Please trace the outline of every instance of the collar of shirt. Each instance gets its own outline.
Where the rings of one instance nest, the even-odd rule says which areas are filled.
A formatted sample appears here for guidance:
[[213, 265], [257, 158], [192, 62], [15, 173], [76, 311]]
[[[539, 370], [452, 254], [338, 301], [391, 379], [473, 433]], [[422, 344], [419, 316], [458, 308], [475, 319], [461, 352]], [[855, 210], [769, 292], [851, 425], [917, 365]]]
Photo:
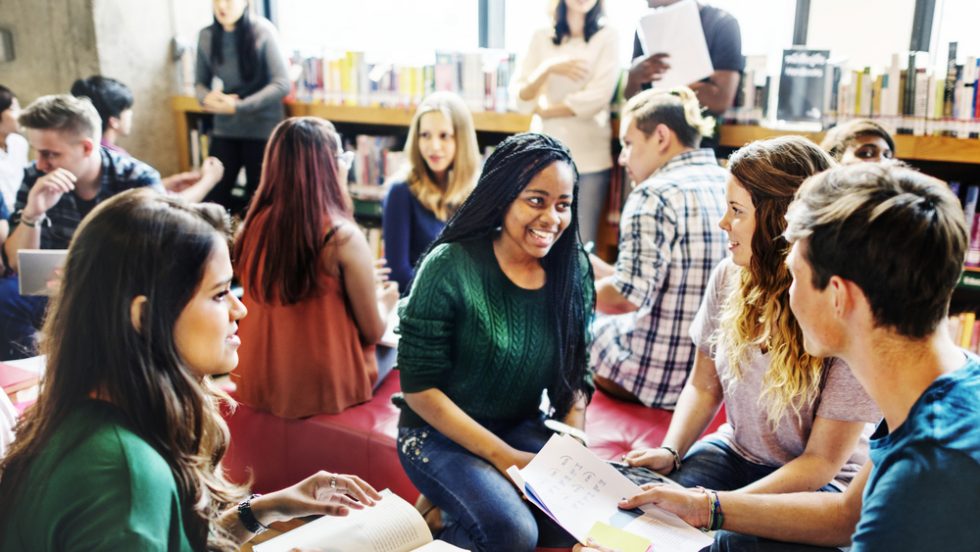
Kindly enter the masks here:
[[704, 148], [702, 149], [697, 149], [682, 153], [669, 160], [661, 169], [654, 173], [653, 177], [659, 176], [682, 167], [693, 165], [703, 165], [708, 164], [718, 166], [717, 160], [712, 149]]

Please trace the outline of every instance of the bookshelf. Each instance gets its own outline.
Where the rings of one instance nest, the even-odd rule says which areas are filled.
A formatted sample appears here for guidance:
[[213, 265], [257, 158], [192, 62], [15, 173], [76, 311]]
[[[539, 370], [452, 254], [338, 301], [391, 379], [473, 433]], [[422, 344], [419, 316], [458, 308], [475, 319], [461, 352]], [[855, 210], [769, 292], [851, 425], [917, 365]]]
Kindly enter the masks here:
[[[920, 161], [980, 164], [980, 139], [958, 138], [951, 137], [900, 135], [893, 135], [896, 146], [895, 157], [909, 161]], [[790, 134], [801, 135], [819, 143], [823, 136], [823, 132], [803, 132], [750, 125], [722, 125], [720, 131], [719, 144], [726, 147], [739, 148], [752, 141]]]
[[[368, 127], [386, 126], [408, 129], [415, 108], [373, 107], [365, 106], [331, 105], [320, 103], [295, 102], [286, 105], [287, 116], [314, 116], [321, 117], [335, 123], [343, 123]], [[199, 105], [196, 98], [189, 96], [177, 96], [172, 98], [172, 108], [174, 112], [179, 167], [181, 171], [191, 170], [189, 134], [191, 127], [191, 118], [207, 114]], [[473, 116], [475, 129], [479, 133], [514, 134], [527, 131], [530, 126], [531, 116], [515, 113], [475, 112]]]

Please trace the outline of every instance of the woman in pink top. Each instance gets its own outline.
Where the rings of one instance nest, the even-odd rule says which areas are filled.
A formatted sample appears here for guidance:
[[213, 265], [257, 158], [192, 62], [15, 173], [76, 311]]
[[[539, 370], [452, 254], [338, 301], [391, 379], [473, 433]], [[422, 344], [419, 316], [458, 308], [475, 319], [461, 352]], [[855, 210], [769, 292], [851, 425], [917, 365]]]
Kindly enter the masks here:
[[[813, 357], [805, 352], [802, 334], [788, 303], [792, 278], [785, 263], [789, 247], [783, 236], [786, 209], [803, 180], [834, 165], [832, 159], [814, 144], [801, 137], [791, 136], [752, 143], [735, 153], [729, 161], [730, 176], [726, 190], [727, 210], [719, 225], [728, 235], [731, 255], [715, 268], [691, 332], [697, 351], [692, 372], [679, 400], [662, 447], [631, 451], [624, 459], [632, 465], [644, 466], [669, 475], [683, 485], [749, 492], [788, 492], [843, 489], [866, 459], [867, 440], [861, 436], [867, 423], [880, 419], [878, 409], [840, 360]], [[724, 401], [729, 421], [717, 433], [697, 441]]]

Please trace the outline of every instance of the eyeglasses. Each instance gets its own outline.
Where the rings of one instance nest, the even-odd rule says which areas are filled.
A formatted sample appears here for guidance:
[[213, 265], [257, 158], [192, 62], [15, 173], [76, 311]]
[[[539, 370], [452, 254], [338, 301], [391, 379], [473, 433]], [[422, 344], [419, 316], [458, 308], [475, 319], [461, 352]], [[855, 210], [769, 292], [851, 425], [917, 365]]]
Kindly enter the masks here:
[[351, 151], [343, 151], [343, 152], [335, 156], [335, 158], [340, 166], [349, 171], [353, 163], [355, 156], [355, 152]]

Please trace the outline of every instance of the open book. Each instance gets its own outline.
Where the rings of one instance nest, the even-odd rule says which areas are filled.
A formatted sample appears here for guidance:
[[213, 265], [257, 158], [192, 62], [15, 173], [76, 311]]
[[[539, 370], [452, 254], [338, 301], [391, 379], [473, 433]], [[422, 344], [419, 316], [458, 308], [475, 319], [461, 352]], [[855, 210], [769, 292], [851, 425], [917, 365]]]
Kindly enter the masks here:
[[525, 468], [520, 470], [512, 466], [507, 472], [527, 498], [581, 542], [594, 535], [594, 526], [609, 526], [648, 539], [651, 551], [696, 552], [712, 543], [712, 537], [689, 525], [674, 514], [651, 505], [629, 511], [620, 510], [617, 505], [619, 500], [641, 492], [640, 488], [572, 437], [555, 435]]
[[297, 549], [307, 552], [451, 552], [464, 550], [440, 540], [434, 541], [424, 520], [414, 507], [397, 495], [386, 489], [381, 491], [382, 499], [374, 506], [352, 511], [345, 517], [325, 516], [254, 547], [254, 552], [285, 552]]

